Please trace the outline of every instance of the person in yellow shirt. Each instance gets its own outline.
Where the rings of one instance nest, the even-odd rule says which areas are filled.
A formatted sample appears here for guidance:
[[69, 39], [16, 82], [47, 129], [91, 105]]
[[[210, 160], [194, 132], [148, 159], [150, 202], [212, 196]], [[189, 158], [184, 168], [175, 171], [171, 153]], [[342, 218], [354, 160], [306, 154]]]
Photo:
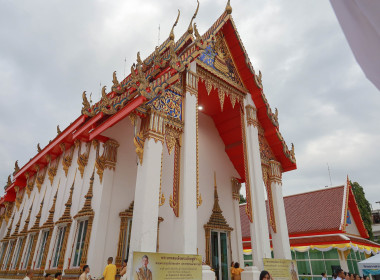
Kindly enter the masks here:
[[109, 257], [107, 262], [108, 264], [105, 268], [103, 274], [103, 279], [106, 280], [115, 280], [116, 273], [117, 269], [116, 270], [116, 265], [113, 264], [113, 258], [111, 257]]
[[240, 269], [240, 265], [237, 261], [232, 268], [231, 266], [231, 273], [233, 277], [233, 280], [241, 280], [241, 272], [245, 270], [241, 268]]

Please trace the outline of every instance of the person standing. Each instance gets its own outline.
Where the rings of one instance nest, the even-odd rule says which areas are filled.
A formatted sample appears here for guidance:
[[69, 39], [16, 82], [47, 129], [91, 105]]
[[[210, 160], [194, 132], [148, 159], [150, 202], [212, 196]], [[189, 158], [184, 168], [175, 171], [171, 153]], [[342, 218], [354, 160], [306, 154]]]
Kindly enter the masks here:
[[123, 262], [121, 271], [120, 272], [121, 280], [126, 280], [127, 278], [126, 270], [127, 268], [127, 260], [126, 258]]
[[107, 265], [104, 270], [103, 275], [104, 280], [115, 280], [116, 272], [117, 271], [116, 267], [113, 263], [113, 258], [111, 257], [109, 257], [107, 261], [108, 264]]
[[90, 277], [89, 278], [90, 274], [89, 276], [90, 269], [88, 265], [84, 265], [82, 270], [82, 274], [80, 275], [79, 280], [88, 280]]
[[327, 280], [327, 276], [325, 272], [323, 272], [322, 274], [321, 272], [322, 280]]
[[345, 278], [344, 271], [340, 268], [336, 270], [336, 276], [337, 274], [336, 280], [343, 280]]
[[25, 278], [22, 280], [31, 280], [33, 277], [33, 272], [34, 271], [31, 270], [27, 271]]
[[241, 272], [245, 270], [241, 268], [240, 269], [240, 265], [237, 261], [234, 265], [235, 266], [231, 268], [231, 273], [233, 277], [233, 280], [241, 280]]

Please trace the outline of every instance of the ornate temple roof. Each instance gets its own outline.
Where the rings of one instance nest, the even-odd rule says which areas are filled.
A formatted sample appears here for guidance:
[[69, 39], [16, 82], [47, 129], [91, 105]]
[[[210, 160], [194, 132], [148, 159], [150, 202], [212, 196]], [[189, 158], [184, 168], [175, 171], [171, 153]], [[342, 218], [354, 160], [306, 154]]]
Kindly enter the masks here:
[[[83, 107], [80, 115], [66, 128], [62, 131], [57, 127], [57, 135], [47, 146], [41, 149], [38, 145], [37, 153], [30, 161], [20, 168], [16, 162], [12, 180], [8, 180], [6, 187], [6, 194], [0, 200], [0, 206], [7, 202], [13, 202], [16, 197], [16, 185], [19, 190], [25, 187], [43, 172], [44, 168], [50, 166], [54, 160], [70, 149], [78, 139], [86, 142], [96, 139], [104, 143], [109, 139], [101, 134], [131, 113], [145, 118], [148, 109], [158, 104], [169, 87], [174, 88], [181, 83], [182, 74], [195, 59], [205, 71], [209, 71], [225, 81], [228, 86], [229, 90], [251, 95], [257, 109], [257, 117], [266, 139], [274, 156], [281, 164], [283, 172], [296, 169], [296, 163], [293, 146], [289, 149], [280, 133], [277, 115], [277, 110], [273, 113], [265, 96], [263, 88], [261, 71], [256, 74], [241, 40], [232, 17], [232, 9], [228, 1], [225, 11], [203, 35], [200, 34], [194, 21], [198, 11], [199, 3], [187, 29], [179, 39], [175, 41], [174, 29], [179, 19], [179, 12], [171, 31], [169, 37], [146, 58], [142, 60], [138, 52], [136, 63], [131, 66], [131, 73], [120, 82], [115, 71], [113, 75], [111, 91], [107, 91], [105, 86], [102, 90], [102, 97], [98, 102], [91, 104], [83, 91]], [[210, 51], [217, 42], [216, 37], [223, 37], [228, 49], [235, 68], [235, 75], [239, 78], [234, 81], [219, 74], [211, 69], [200, 57], [204, 53]], [[231, 152], [226, 151], [244, 181], [244, 172], [241, 167], [244, 163], [243, 156], [232, 152], [237, 149], [232, 147]], [[220, 132], [224, 142], [228, 142], [223, 133]], [[238, 143], [241, 139], [233, 139]]]
[[[284, 200], [289, 236], [294, 237], [346, 233], [347, 215], [349, 209], [360, 234], [361, 238], [369, 238], [368, 233], [363, 222], [350, 185], [326, 188], [314, 191], [302, 193], [284, 197]], [[249, 220], [245, 212], [244, 203], [240, 208], [241, 223], [243, 239], [250, 238]]]

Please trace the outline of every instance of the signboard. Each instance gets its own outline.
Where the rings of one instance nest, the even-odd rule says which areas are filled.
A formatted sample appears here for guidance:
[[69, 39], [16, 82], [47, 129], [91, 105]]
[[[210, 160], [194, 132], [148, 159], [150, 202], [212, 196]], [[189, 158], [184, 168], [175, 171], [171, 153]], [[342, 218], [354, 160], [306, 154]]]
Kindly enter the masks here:
[[133, 273], [132, 280], [184, 280], [191, 279], [202, 280], [202, 257], [198, 255], [171, 254], [159, 253], [137, 252], [133, 252], [133, 265], [132, 270]]
[[298, 280], [298, 278], [296, 262], [291, 260], [283, 259], [263, 259], [264, 263], [264, 270], [268, 271], [273, 279], [278, 280]]

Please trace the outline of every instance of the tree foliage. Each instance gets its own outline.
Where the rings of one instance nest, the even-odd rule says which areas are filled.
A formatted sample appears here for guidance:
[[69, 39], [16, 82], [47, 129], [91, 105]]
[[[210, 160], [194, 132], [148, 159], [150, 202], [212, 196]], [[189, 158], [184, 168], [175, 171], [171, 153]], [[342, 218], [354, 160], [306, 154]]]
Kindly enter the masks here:
[[240, 203], [239, 201], [240, 204], [245, 203], [246, 203], [246, 199], [241, 193], [240, 195]]
[[352, 187], [352, 190], [360, 212], [363, 221], [366, 229], [367, 229], [369, 236], [370, 239], [373, 239], [372, 224], [372, 215], [371, 206], [367, 199], [366, 199], [364, 190], [362, 186], [359, 183], [355, 182], [350, 182]]

